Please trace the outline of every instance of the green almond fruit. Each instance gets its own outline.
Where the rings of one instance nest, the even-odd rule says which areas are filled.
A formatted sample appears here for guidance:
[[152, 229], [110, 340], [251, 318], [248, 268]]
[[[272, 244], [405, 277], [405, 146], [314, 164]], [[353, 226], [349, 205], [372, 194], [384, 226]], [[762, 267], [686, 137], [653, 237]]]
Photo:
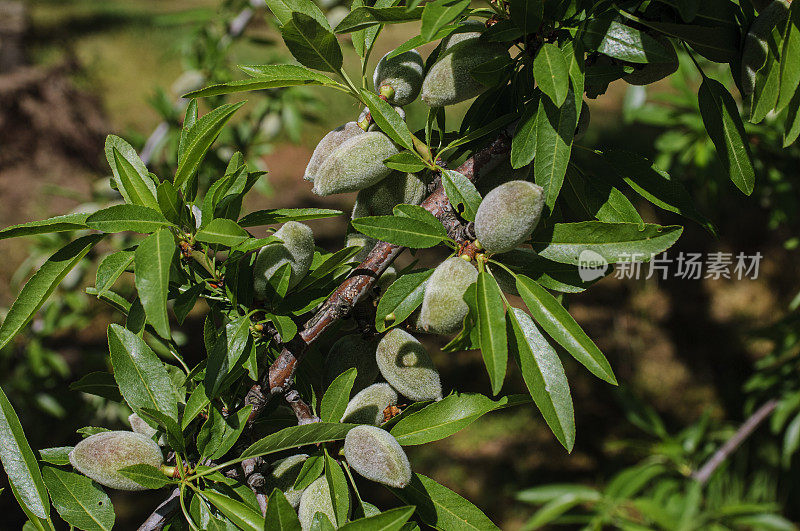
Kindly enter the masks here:
[[282, 241], [264, 246], [259, 252], [254, 265], [254, 290], [256, 295], [262, 299], [268, 296], [269, 292], [268, 287], [269, 281], [282, 266], [289, 263], [291, 270], [289, 284], [290, 288], [296, 285], [308, 272], [312, 262], [314, 250], [314, 239], [312, 229], [304, 224], [294, 221], [287, 221], [274, 235]]
[[437, 400], [442, 397], [442, 390], [440, 377], [428, 353], [420, 342], [406, 331], [396, 328], [388, 332], [380, 341], [376, 353], [376, 360], [382, 376], [393, 388], [406, 397], [414, 401]]
[[511, 181], [500, 186], [488, 193], [479, 206], [475, 219], [475, 233], [478, 241], [488, 254], [502, 253], [512, 250], [521, 244], [530, 236], [540, 219], [544, 205], [543, 188], [527, 181]]
[[305, 180], [313, 182], [316, 174], [326, 159], [345, 141], [364, 132], [357, 123], [351, 121], [331, 131], [323, 137], [316, 147], [307, 165], [304, 176]]
[[315, 513], [320, 512], [327, 516], [331, 523], [335, 526], [337, 522], [329, 485], [325, 476], [323, 475], [308, 486], [303, 492], [299, 502], [298, 515], [302, 530], [307, 531], [311, 530]]
[[397, 147], [388, 136], [380, 132], [367, 132], [349, 139], [342, 143], [323, 163], [315, 177], [313, 191], [321, 196], [358, 191], [373, 186], [391, 174], [392, 170], [383, 164], [383, 160], [399, 152]]
[[418, 96], [424, 77], [424, 62], [420, 54], [417, 50], [412, 49], [389, 58], [390, 52], [383, 56], [376, 66], [373, 76], [374, 87], [377, 92], [387, 97], [387, 102], [393, 105], [404, 106], [413, 102]]
[[362, 390], [353, 397], [348, 404], [341, 420], [345, 423], [366, 424], [378, 426], [384, 422], [384, 411], [387, 407], [392, 406], [397, 404], [398, 398], [397, 392], [387, 383], [376, 383]]
[[441, 50], [445, 51], [458, 43], [479, 38], [486, 29], [485, 23], [473, 19], [469, 19], [460, 24], [456, 31], [442, 39], [441, 44]]
[[79, 442], [69, 454], [70, 462], [76, 470], [100, 484], [117, 490], [136, 491], [148, 490], [147, 488], [119, 473], [120, 469], [135, 465], [144, 464], [159, 468], [163, 463], [163, 457], [160, 447], [150, 438], [142, 434], [126, 431], [110, 431], [99, 433], [86, 438]]
[[377, 378], [379, 373], [375, 358], [377, 339], [365, 339], [359, 334], [350, 334], [342, 337], [334, 343], [325, 359], [325, 378], [327, 386], [337, 377], [350, 368], [357, 368], [357, 374], [352, 391], [357, 392], [372, 384]]
[[472, 77], [471, 73], [474, 68], [489, 61], [509, 54], [506, 46], [500, 43], [486, 42], [481, 39], [468, 39], [453, 45], [441, 54], [437, 61], [429, 70], [423, 82], [421, 93], [421, 98], [429, 107], [440, 107], [455, 104], [475, 97], [479, 95], [490, 87], [481, 83]]
[[352, 429], [346, 434], [343, 451], [346, 461], [353, 470], [364, 478], [395, 488], [404, 488], [411, 482], [412, 472], [408, 458], [400, 445], [392, 435], [383, 429], [372, 426], [363, 425]]
[[429, 279], [426, 286], [417, 327], [428, 333], [445, 335], [457, 332], [461, 327], [469, 309], [463, 298], [464, 294], [469, 286], [477, 281], [478, 271], [471, 263], [459, 257], [450, 257], [439, 265]]
[[266, 475], [266, 491], [271, 492], [276, 488], [282, 491], [289, 503], [296, 509], [299, 505], [303, 491], [293, 488], [304, 462], [310, 457], [306, 454], [297, 454], [276, 461], [270, 464], [271, 469], [268, 475]]
[[396, 171], [375, 185], [360, 191], [357, 196], [352, 215], [353, 219], [360, 217], [392, 215], [394, 207], [399, 204], [408, 204], [419, 205], [425, 197], [426, 186], [423, 180], [415, 174]]

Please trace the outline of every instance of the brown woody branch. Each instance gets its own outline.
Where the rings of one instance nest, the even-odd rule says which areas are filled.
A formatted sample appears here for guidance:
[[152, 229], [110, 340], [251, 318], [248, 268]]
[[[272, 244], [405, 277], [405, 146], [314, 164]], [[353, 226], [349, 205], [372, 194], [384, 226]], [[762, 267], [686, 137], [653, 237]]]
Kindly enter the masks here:
[[180, 492], [179, 488], [175, 487], [170, 494], [153, 512], [143, 523], [138, 529], [138, 531], [156, 531], [162, 529], [173, 513], [178, 509]]

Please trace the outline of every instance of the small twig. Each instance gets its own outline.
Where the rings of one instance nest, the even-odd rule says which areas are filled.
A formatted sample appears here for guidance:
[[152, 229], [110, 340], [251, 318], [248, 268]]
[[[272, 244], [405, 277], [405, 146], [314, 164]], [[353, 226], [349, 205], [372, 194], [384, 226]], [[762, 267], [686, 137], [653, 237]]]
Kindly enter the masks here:
[[757, 410], [743, 423], [732, 437], [725, 442], [699, 470], [692, 474], [692, 478], [701, 484], [705, 484], [710, 478], [716, 470], [728, 457], [735, 452], [738, 448], [770, 414], [774, 411], [778, 404], [778, 400], [772, 399], [765, 403]]
[[297, 417], [298, 425], [302, 425], [320, 422], [320, 418], [313, 414], [311, 409], [296, 390], [291, 390], [285, 394], [285, 398], [291, 407]]
[[178, 508], [179, 502], [180, 489], [175, 487], [170, 494], [155, 510], [144, 522], [138, 529], [138, 531], [157, 531], [162, 529], [166, 522]]

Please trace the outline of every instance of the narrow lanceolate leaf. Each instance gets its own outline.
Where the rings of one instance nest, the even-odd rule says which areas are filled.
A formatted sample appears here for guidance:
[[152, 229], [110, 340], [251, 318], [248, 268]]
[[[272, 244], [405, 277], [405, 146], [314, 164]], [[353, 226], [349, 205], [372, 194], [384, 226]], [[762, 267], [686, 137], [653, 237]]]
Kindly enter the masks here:
[[339, 463], [325, 451], [325, 475], [331, 493], [331, 497], [336, 518], [336, 522], [332, 522], [338, 527], [344, 525], [350, 512], [350, 499], [349, 488], [346, 476]]
[[398, 531], [403, 528], [405, 523], [409, 520], [415, 511], [415, 507], [411, 506], [401, 507], [388, 510], [374, 516], [358, 519], [350, 522], [340, 528], [341, 531]]
[[342, 51], [334, 34], [315, 19], [302, 13], [292, 12], [292, 19], [281, 27], [281, 34], [292, 55], [304, 66], [315, 69], [335, 73], [341, 69], [343, 60]]
[[443, 27], [448, 24], [461, 14], [469, 5], [470, 0], [436, 0], [425, 4], [421, 19], [421, 23], [420, 36], [424, 39], [430, 40]]
[[527, 398], [521, 395], [513, 395], [494, 401], [480, 394], [465, 393], [461, 394], [452, 394], [437, 402], [432, 403], [420, 410], [402, 418], [391, 429], [391, 433], [401, 445], [419, 445], [443, 439], [465, 428], [483, 415], [492, 411], [529, 402]]
[[783, 147], [787, 147], [793, 143], [800, 135], [800, 90], [798, 90], [788, 105], [787, 110], [786, 122], [784, 128], [783, 143]]
[[698, 98], [701, 116], [708, 134], [715, 146], [718, 158], [734, 183], [743, 193], [750, 196], [754, 187], [755, 173], [749, 146], [743, 124], [736, 104], [732, 96], [722, 84], [715, 80], [705, 77], [699, 89]]
[[336, 85], [335, 81], [323, 74], [318, 73], [299, 65], [242, 65], [238, 67], [251, 78], [214, 85], [188, 93], [183, 97], [190, 98], [197, 98], [257, 90], [304, 85]]
[[405, 321], [421, 304], [424, 296], [425, 287], [434, 270], [430, 269], [414, 271], [398, 278], [386, 291], [380, 299], [376, 313], [376, 331], [383, 332]]
[[296, 512], [284, 495], [280, 490], [275, 488], [269, 496], [267, 505], [265, 521], [264, 531], [301, 531], [301, 526]]
[[223, 105], [199, 118], [187, 133], [186, 140], [174, 179], [174, 185], [176, 189], [181, 189], [196, 172], [206, 153], [234, 112], [240, 108], [245, 102]]
[[130, 251], [119, 251], [104, 257], [98, 267], [96, 277], [96, 288], [98, 292], [98, 297], [102, 295], [111, 288], [116, 281], [127, 269], [133, 263], [134, 257], [134, 252]]
[[505, 326], [506, 320], [502, 292], [493, 276], [489, 272], [484, 271], [479, 274], [477, 284], [478, 336], [484, 361], [490, 380], [493, 394], [497, 395], [501, 388], [506, 374], [508, 351]]
[[551, 295], [548, 291], [526, 276], [520, 275], [516, 281], [517, 290], [537, 323], [554, 339], [591, 372], [598, 377], [616, 386], [617, 382], [610, 365], [604, 355], [557, 299]]
[[309, 424], [289, 427], [264, 437], [254, 443], [243, 452], [241, 457], [255, 457], [277, 452], [288, 449], [307, 445], [344, 439], [348, 431], [353, 428], [355, 424], [333, 423], [320, 422]]
[[524, 311], [512, 307], [508, 319], [509, 349], [519, 367], [531, 395], [545, 420], [561, 444], [570, 452], [574, 446], [575, 436], [575, 426], [573, 405], [566, 376], [560, 360], [555, 351], [538, 329], [532, 319]]
[[336, 34], [349, 33], [381, 24], [390, 24], [406, 22], [420, 19], [423, 12], [423, 7], [418, 7], [408, 10], [404, 7], [385, 7], [379, 8], [366, 6], [362, 6], [354, 9], [338, 24], [334, 30]]
[[790, 6], [789, 17], [784, 35], [782, 50], [780, 55], [781, 59], [780, 68], [780, 88], [779, 97], [776, 108], [779, 111], [786, 107], [794, 97], [800, 83], [800, 48], [800, 4], [793, 2]]
[[250, 234], [234, 221], [224, 218], [218, 218], [212, 220], [201, 230], [196, 234], [195, 238], [199, 241], [207, 243], [224, 245], [229, 247], [233, 247], [241, 243], [250, 237]]
[[206, 372], [204, 381], [208, 396], [212, 398], [217, 396], [230, 385], [241, 367], [248, 353], [247, 346], [251, 339], [249, 317], [242, 316], [227, 324], [224, 328], [224, 332], [217, 337], [213, 346], [209, 351]]
[[176, 481], [167, 477], [160, 469], [148, 464], [135, 464], [119, 469], [120, 474], [132, 480], [149, 489], [158, 489]]
[[117, 172], [114, 174], [118, 177], [119, 183], [119, 190], [128, 203], [152, 208], [156, 210], [159, 208], [156, 196], [156, 189], [152, 179], [147, 174], [143, 176], [139, 174], [131, 163], [114, 147], [113, 152]]
[[44, 519], [48, 519], [50, 506], [45, 485], [34, 455], [26, 438], [18, 417], [11, 404], [0, 387], [0, 459], [9, 481], [13, 494], [27, 514]]
[[374, 216], [355, 219], [351, 222], [354, 228], [365, 235], [393, 244], [414, 248], [423, 248], [432, 247], [440, 243], [447, 237], [444, 228], [440, 223], [436, 226], [412, 218], [397, 216]]
[[510, 159], [513, 168], [517, 169], [526, 166], [532, 162], [536, 153], [537, 137], [538, 98], [526, 104], [518, 124], [517, 124], [512, 143]]
[[531, 34], [536, 32], [541, 24], [544, 16], [544, 12], [545, 2], [532, 1], [526, 0], [510, 0], [509, 3], [511, 14], [511, 19], [524, 34]]
[[128, 231], [142, 233], [152, 233], [163, 227], [172, 225], [159, 211], [139, 205], [115, 205], [95, 212], [86, 219], [86, 225], [93, 229], [108, 233], [115, 233]]
[[586, 45], [588, 50], [595, 50], [610, 57], [636, 63], [643, 63], [654, 62], [659, 63], [668, 62], [673, 58], [663, 45], [645, 32], [606, 18], [592, 19], [587, 25], [583, 37], [583, 41]]
[[536, 124], [536, 146], [534, 164], [534, 172], [535, 182], [543, 188], [547, 206], [552, 209], [558, 196], [563, 183], [570, 157], [573, 138], [578, 119], [574, 96], [570, 88], [567, 96], [560, 108], [548, 99], [542, 98], [537, 111]]
[[115, 521], [115, 515], [113, 506], [109, 497], [97, 484], [87, 477], [53, 467], [47, 466], [42, 469], [43, 478], [58, 513], [68, 524], [82, 530], [93, 531], [106, 531], [112, 529]]
[[95, 234], [83, 237], [64, 246], [49, 258], [28, 281], [9, 310], [0, 328], [0, 350], [26, 325], [56, 288], [63, 279], [104, 236]]
[[550, 99], [557, 107], [561, 106], [566, 98], [570, 82], [568, 66], [563, 53], [555, 44], [547, 43], [541, 47], [536, 56], [533, 67], [535, 81], [537, 85]]
[[477, 507], [456, 493], [433, 480], [421, 474], [414, 474], [411, 483], [403, 489], [390, 489], [396, 496], [408, 504], [416, 506], [416, 513], [423, 522], [438, 529], [467, 530], [473, 529], [482, 531], [499, 530], [497, 526]]
[[628, 223], [609, 223], [597, 221], [587, 221], [574, 223], [557, 223], [547, 230], [534, 234], [532, 241], [533, 248], [540, 257], [557, 262], [576, 265], [581, 265], [581, 254], [590, 252], [597, 253], [609, 263], [633, 261], [647, 261], [653, 256], [661, 253], [673, 245], [681, 235], [683, 227], [675, 225], [663, 226], [652, 224]]
[[17, 237], [41, 234], [63, 232], [87, 228], [86, 221], [90, 214], [86, 213], [74, 213], [55, 217], [7, 227], [0, 231], [0, 240]]
[[265, 524], [265, 518], [257, 511], [248, 505], [213, 490], [205, 490], [200, 493], [223, 514], [239, 529], [246, 531], [263, 531]]
[[315, 19], [325, 27], [330, 29], [329, 23], [320, 9], [312, 0], [266, 0], [266, 4], [278, 20], [281, 25], [291, 21], [291, 16], [293, 12], [298, 12], [309, 16]]
[[105, 155], [113, 174], [113, 178], [119, 191], [127, 203], [158, 209], [156, 198], [156, 186], [145, 165], [134, 148], [119, 136], [110, 135], [106, 138], [105, 147]]
[[116, 324], [111, 324], [108, 330], [108, 342], [115, 377], [121, 393], [128, 405], [137, 413], [146, 408], [162, 412], [168, 417], [177, 420], [178, 416], [176, 397], [173, 384], [164, 365], [141, 337]]
[[300, 221], [316, 219], [320, 219], [342, 215], [344, 213], [338, 210], [317, 208], [302, 208], [292, 209], [288, 208], [286, 209], [273, 209], [261, 210], [250, 213], [241, 218], [238, 223], [242, 227], [248, 227], [281, 223], [288, 221]]
[[442, 171], [441, 180], [448, 198], [452, 206], [461, 217], [468, 221], [474, 221], [477, 211], [482, 199], [474, 184], [466, 177], [462, 174], [454, 170], [446, 169]]
[[330, 385], [323, 396], [320, 409], [320, 417], [323, 422], [338, 422], [343, 416], [350, 398], [350, 394], [357, 374], [356, 368], [351, 368], [338, 376]]
[[392, 106], [382, 99], [376, 94], [370, 91], [362, 90], [361, 95], [370, 110], [370, 114], [380, 129], [396, 143], [412, 152], [414, 151], [414, 146], [413, 137], [406, 123]]
[[176, 252], [176, 246], [173, 235], [167, 230], [159, 230], [140, 243], [135, 253], [135, 282], [137, 290], [149, 322], [160, 336], [164, 338], [170, 338], [169, 320], [167, 306], [169, 271]]

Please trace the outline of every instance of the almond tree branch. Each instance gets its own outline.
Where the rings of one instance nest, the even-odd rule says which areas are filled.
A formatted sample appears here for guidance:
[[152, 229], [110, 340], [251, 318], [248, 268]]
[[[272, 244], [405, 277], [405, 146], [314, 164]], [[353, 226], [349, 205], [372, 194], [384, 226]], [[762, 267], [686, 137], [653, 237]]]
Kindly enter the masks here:
[[156, 531], [162, 529], [166, 522], [178, 508], [180, 491], [179, 487], [175, 487], [168, 496], [143, 523], [138, 529], [138, 531]]
[[692, 474], [692, 478], [701, 484], [705, 484], [710, 478], [716, 470], [729, 456], [735, 452], [738, 448], [775, 409], [779, 403], [776, 399], [771, 399], [765, 403], [757, 410], [743, 423], [732, 437], [725, 442], [699, 470]]

